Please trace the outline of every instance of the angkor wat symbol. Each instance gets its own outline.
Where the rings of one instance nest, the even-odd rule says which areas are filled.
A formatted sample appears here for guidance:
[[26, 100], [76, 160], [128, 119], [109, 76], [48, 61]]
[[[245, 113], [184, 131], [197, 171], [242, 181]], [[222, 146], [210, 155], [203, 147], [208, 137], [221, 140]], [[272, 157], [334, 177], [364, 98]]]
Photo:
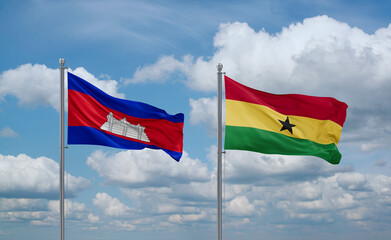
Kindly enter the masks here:
[[144, 131], [145, 127], [139, 125], [134, 125], [126, 121], [126, 117], [120, 120], [118, 120], [114, 117], [112, 112], [110, 112], [107, 116], [107, 122], [104, 123], [100, 128], [107, 131], [120, 135], [130, 138], [131, 138], [147, 142], [151, 142], [147, 136]]

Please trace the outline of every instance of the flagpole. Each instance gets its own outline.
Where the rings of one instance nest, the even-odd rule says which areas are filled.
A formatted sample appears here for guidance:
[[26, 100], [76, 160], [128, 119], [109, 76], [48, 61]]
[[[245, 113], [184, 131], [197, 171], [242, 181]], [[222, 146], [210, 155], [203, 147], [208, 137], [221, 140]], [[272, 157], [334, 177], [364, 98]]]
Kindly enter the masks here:
[[217, 153], [218, 157], [217, 166], [217, 187], [218, 207], [218, 240], [222, 240], [222, 75], [222, 71], [223, 65], [219, 62], [217, 66], [218, 88], [218, 144]]
[[64, 240], [64, 186], [64, 69], [65, 59], [61, 58], [59, 59], [60, 67], [60, 168], [59, 172], [60, 178], [60, 234], [61, 238], [59, 239]]

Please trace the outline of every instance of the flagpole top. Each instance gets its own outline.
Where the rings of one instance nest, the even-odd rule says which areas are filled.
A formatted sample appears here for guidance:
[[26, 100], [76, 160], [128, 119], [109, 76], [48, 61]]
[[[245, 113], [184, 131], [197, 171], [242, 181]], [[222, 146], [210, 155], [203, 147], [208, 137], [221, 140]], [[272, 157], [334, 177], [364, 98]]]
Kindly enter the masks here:
[[65, 63], [65, 59], [64, 58], [60, 58], [59, 61], [60, 65], [62, 65], [62, 67]]
[[218, 62], [217, 67], [218, 72], [221, 72], [223, 67], [223, 64], [219, 63]]

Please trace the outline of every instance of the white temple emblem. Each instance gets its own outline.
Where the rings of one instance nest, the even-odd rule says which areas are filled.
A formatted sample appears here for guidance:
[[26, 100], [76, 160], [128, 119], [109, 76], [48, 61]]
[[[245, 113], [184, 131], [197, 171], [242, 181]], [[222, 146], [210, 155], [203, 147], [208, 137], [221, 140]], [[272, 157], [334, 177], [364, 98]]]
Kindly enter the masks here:
[[112, 112], [110, 112], [107, 116], [107, 122], [104, 123], [100, 128], [107, 131], [120, 135], [131, 138], [147, 142], [151, 142], [147, 136], [144, 131], [145, 127], [139, 125], [134, 125], [127, 122], [125, 117], [124, 119], [118, 120], [114, 117]]

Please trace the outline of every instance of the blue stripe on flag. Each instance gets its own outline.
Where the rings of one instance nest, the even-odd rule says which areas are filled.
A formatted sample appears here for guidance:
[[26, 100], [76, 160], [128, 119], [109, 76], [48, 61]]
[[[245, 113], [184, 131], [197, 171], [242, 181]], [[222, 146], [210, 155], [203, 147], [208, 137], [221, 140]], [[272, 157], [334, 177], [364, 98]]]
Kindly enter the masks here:
[[129, 140], [124, 139], [113, 135], [107, 134], [104, 132], [97, 129], [91, 127], [81, 126], [68, 126], [68, 144], [89, 144], [106, 146], [125, 149], [133, 149], [138, 150], [146, 148], [157, 149], [161, 149], [168, 154], [177, 161], [179, 161], [183, 153], [168, 150], [155, 146]]

